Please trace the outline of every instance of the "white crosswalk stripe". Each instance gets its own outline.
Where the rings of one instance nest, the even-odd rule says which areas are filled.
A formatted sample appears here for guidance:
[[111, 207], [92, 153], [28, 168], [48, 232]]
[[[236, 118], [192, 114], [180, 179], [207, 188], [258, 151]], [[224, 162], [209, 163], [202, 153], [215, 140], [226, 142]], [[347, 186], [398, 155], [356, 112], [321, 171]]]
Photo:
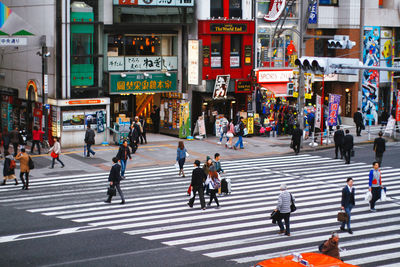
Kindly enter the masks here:
[[[382, 182], [388, 189], [388, 201], [377, 203], [378, 212], [370, 213], [368, 204], [363, 199], [368, 187], [368, 175], [371, 165], [360, 162], [345, 166], [341, 160], [308, 155], [299, 155], [229, 161], [221, 163], [228, 176], [232, 181], [232, 195], [219, 197], [221, 209], [210, 208], [205, 211], [199, 210], [199, 200], [195, 200], [195, 208], [191, 209], [186, 206], [188, 199], [186, 192], [191, 177], [178, 177], [173, 166], [128, 170], [121, 187], [127, 199], [125, 205], [107, 205], [103, 203], [108, 174], [102, 173], [64, 176], [50, 179], [45, 177], [32, 179], [30, 194], [21, 194], [20, 190], [10, 185], [0, 188], [0, 204], [18, 207], [21, 202], [28, 203], [26, 209], [31, 212], [84, 224], [91, 228], [83, 229], [93, 231], [98, 227], [114, 230], [121, 230], [125, 233], [160, 242], [168, 246], [175, 246], [187, 251], [200, 253], [211, 258], [221, 258], [236, 263], [249, 265], [265, 259], [289, 254], [293, 252], [317, 252], [319, 244], [328, 238], [331, 231], [338, 230], [339, 226], [335, 216], [340, 207], [341, 190], [347, 177], [353, 177], [356, 190], [356, 206], [352, 212], [352, 226], [354, 234], [340, 233], [341, 256], [348, 263], [363, 266], [391, 266], [400, 260], [400, 169], [387, 167], [382, 168]], [[271, 223], [269, 213], [275, 208], [281, 183], [286, 183], [290, 192], [295, 196], [298, 210], [291, 215], [291, 237], [277, 235], [279, 228]], [[0, 242], [11, 242], [13, 237], [0, 237]], [[191, 173], [191, 167], [186, 165], [186, 174]]]

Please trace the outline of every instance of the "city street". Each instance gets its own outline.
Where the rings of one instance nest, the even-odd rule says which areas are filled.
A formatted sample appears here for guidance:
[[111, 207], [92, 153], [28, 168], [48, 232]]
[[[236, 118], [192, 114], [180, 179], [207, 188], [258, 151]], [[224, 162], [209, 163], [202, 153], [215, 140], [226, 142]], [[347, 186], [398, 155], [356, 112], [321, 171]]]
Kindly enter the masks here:
[[[339, 232], [340, 238], [341, 256], [346, 262], [361, 266], [395, 266], [400, 260], [400, 184], [399, 143], [389, 143], [383, 160], [382, 177], [383, 183], [388, 189], [388, 201], [377, 203], [378, 212], [372, 214], [363, 198], [368, 186], [368, 174], [373, 156], [370, 144], [356, 146], [356, 156], [350, 165], [345, 165], [342, 160], [332, 159], [333, 149], [303, 152], [297, 156], [291, 153], [223, 160], [222, 165], [226, 172], [225, 176], [232, 179], [232, 195], [220, 196], [221, 209], [215, 209], [215, 205], [201, 212], [197, 198], [193, 210], [187, 207], [186, 189], [189, 185], [192, 167], [190, 159], [185, 166], [187, 177], [179, 177], [172, 164], [132, 168], [128, 169], [122, 188], [127, 200], [125, 205], [121, 205], [118, 194], [111, 205], [105, 204], [108, 172], [92, 171], [95, 167], [90, 164], [85, 164], [85, 160], [108, 161], [99, 157], [80, 161], [81, 174], [74, 165], [57, 171], [57, 176], [36, 176], [34, 171], [51, 173], [46, 167], [34, 170], [30, 190], [22, 191], [11, 183], [0, 188], [2, 227], [0, 231], [1, 266], [232, 266], [250, 266], [261, 260], [297, 252], [317, 252], [320, 243], [329, 238], [331, 231], [339, 230], [336, 214], [340, 207], [341, 190], [347, 177], [354, 177], [356, 192], [356, 206], [353, 210], [352, 223], [354, 234]], [[298, 209], [291, 217], [291, 237], [277, 235], [279, 228], [271, 223], [269, 215], [275, 207], [279, 193], [279, 185], [284, 182], [288, 185], [288, 190], [295, 196]]]

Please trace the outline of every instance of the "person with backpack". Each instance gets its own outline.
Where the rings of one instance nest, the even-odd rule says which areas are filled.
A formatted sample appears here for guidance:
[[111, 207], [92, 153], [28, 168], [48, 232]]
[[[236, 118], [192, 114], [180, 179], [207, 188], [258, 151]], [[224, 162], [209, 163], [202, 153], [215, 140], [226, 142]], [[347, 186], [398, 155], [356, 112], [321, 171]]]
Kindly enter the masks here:
[[243, 139], [244, 131], [245, 126], [243, 122], [243, 117], [240, 117], [239, 121], [237, 125], [235, 125], [235, 132], [238, 136], [239, 139], [235, 145], [233, 146], [236, 151], [238, 146], [240, 145], [240, 149], [244, 149], [243, 143]]
[[332, 232], [331, 238], [322, 243], [319, 249], [322, 254], [330, 256], [336, 258], [340, 260], [339, 245], [339, 236], [337, 232]]
[[87, 124], [87, 129], [85, 134], [85, 138], [84, 140], [86, 144], [87, 152], [87, 157], [89, 158], [91, 153], [94, 157], [95, 153], [91, 148], [91, 146], [95, 144], [95, 133], [93, 129], [92, 130], [90, 124]]
[[210, 199], [208, 205], [207, 203], [207, 207], [210, 207], [213, 200], [215, 200], [218, 209], [220, 207], [218, 199], [216, 195], [217, 192], [221, 185], [219, 177], [218, 172], [214, 171], [210, 171], [206, 181], [205, 183], [207, 187], [208, 186], [210, 194]]
[[[20, 153], [15, 157], [15, 159], [20, 161], [20, 179], [23, 185], [22, 190], [28, 190], [29, 184], [29, 171], [30, 173], [29, 162], [30, 158], [28, 154], [26, 153], [25, 148], [22, 148]], [[24, 178], [24, 174], [25, 176], [25, 181]]]
[[7, 180], [15, 180], [15, 185], [18, 185], [18, 183], [17, 179], [15, 175], [15, 171], [16, 165], [14, 158], [7, 149], [4, 153], [5, 155], [5, 157], [3, 169], [3, 183], [0, 184], [1, 185], [5, 185]]

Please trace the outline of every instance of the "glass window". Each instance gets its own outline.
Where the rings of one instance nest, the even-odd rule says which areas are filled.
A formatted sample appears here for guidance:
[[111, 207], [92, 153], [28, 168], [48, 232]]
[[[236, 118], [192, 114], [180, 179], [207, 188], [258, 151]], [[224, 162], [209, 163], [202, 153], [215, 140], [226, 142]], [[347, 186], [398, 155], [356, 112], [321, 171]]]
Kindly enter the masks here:
[[339, 0], [319, 0], [319, 5], [335, 6], [339, 6], [338, 5]]
[[229, 3], [229, 16], [230, 18], [234, 17], [237, 18], [241, 18], [242, 16], [242, 12], [241, 1], [243, 0], [230, 0]]
[[211, 38], [211, 67], [214, 68], [221, 68], [222, 66], [222, 36], [220, 35], [213, 35]]
[[124, 54], [124, 37], [121, 35], [109, 35], [108, 38], [108, 48], [107, 55], [111, 57], [114, 56], [123, 56]]
[[240, 67], [240, 62], [241, 62], [240, 58], [241, 53], [242, 37], [241, 35], [231, 35], [231, 43], [230, 60], [230, 64], [231, 68], [236, 68]]
[[91, 56], [93, 53], [92, 46], [93, 48], [92, 37], [94, 35], [87, 33], [73, 33], [72, 36], [72, 55], [73, 63], [71, 64], [92, 64], [92, 60]]
[[211, 9], [210, 16], [216, 18], [220, 17], [224, 17], [223, 10], [223, 0], [212, 0], [211, 2], [210, 0]]

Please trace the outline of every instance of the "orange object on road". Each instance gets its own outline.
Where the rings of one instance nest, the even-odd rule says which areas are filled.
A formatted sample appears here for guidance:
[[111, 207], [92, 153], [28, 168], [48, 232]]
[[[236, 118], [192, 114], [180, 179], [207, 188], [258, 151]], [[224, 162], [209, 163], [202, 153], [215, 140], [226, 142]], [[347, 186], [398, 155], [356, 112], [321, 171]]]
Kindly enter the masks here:
[[345, 263], [335, 258], [325, 255], [317, 253], [304, 253], [300, 254], [302, 257], [301, 262], [297, 262], [292, 260], [296, 257], [292, 255], [265, 260], [254, 265], [257, 267], [301, 267], [307, 266], [320, 267], [353, 267], [357, 265], [354, 265]]

